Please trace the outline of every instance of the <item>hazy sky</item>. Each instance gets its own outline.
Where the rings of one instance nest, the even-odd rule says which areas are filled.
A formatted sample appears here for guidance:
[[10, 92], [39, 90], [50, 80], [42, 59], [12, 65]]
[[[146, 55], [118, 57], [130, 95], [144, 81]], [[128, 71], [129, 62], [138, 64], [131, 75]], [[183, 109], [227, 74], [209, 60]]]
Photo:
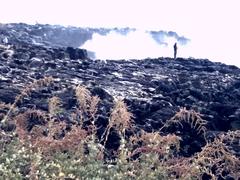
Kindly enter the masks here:
[[12, 22], [43, 23], [95, 27], [134, 27], [143, 30], [160, 30], [173, 31], [192, 40], [186, 47], [182, 47], [178, 50], [181, 56], [206, 57], [213, 61], [221, 61], [230, 64], [234, 64], [240, 66], [240, 47], [238, 43], [240, 40], [240, 23], [239, 19], [240, 15], [239, 4], [239, 0], [0, 0], [1, 7], [0, 14], [0, 22], [5, 23]]

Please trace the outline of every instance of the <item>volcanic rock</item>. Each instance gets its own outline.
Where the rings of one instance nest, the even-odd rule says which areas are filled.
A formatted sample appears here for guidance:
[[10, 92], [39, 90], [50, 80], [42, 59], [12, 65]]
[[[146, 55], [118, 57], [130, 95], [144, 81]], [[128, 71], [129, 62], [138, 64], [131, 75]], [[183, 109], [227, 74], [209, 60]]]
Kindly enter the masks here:
[[[148, 131], [158, 131], [168, 119], [169, 119], [182, 107], [189, 109], [193, 109], [201, 114], [203, 119], [209, 122], [207, 128], [209, 132], [216, 132], [240, 129], [240, 69], [235, 66], [230, 66], [220, 63], [215, 63], [205, 59], [188, 59], [178, 58], [174, 60], [170, 58], [163, 58], [136, 60], [110, 60], [106, 61], [96, 60], [91, 60], [87, 55], [87, 51], [77, 48], [80, 43], [69, 41], [77, 38], [82, 39], [86, 38], [83, 34], [78, 32], [73, 28], [65, 29], [63, 39], [59, 39], [53, 38], [55, 34], [62, 33], [62, 27], [57, 27], [53, 28], [49, 25], [40, 25], [32, 26], [21, 24], [9, 24], [0, 28], [1, 37], [6, 37], [9, 41], [0, 45], [0, 102], [13, 103], [15, 98], [27, 85], [35, 80], [48, 76], [52, 76], [55, 80], [53, 85], [33, 92], [29, 97], [24, 98], [22, 102], [18, 104], [18, 109], [31, 108], [36, 108], [48, 111], [48, 97], [57, 96], [63, 101], [63, 106], [66, 111], [64, 116], [67, 117], [76, 105], [76, 100], [73, 87], [79, 84], [85, 85], [91, 91], [93, 95], [98, 95], [101, 100], [99, 111], [100, 115], [97, 122], [100, 135], [107, 124], [107, 120], [114, 103], [114, 97], [123, 97], [134, 117], [134, 120], [138, 128]], [[200, 150], [203, 144], [203, 137], [198, 137], [200, 136], [187, 127], [184, 129], [169, 129], [169, 131], [177, 130], [183, 139], [183, 144], [188, 144], [189, 148], [185, 151], [188, 155]], [[11, 54], [6, 54], [6, 52], [14, 52]], [[112, 141], [118, 138], [114, 136]], [[71, 33], [68, 37], [67, 32]]]

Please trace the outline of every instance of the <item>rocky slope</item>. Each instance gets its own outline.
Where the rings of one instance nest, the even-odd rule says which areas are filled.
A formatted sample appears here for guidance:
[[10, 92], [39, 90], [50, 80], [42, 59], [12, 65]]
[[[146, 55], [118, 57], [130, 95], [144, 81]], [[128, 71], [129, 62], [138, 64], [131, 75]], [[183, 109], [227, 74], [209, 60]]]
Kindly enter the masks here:
[[[20, 112], [24, 111], [28, 108], [35, 108], [47, 111], [48, 107], [48, 98], [55, 96], [60, 97], [66, 110], [61, 116], [64, 119], [70, 121], [69, 115], [77, 103], [74, 94], [74, 85], [81, 84], [86, 85], [94, 95], [98, 95], [102, 99], [99, 111], [101, 115], [97, 118], [100, 135], [107, 123], [108, 116], [115, 97], [123, 97], [128, 105], [130, 110], [134, 116], [134, 120], [138, 128], [148, 131], [157, 131], [163, 126], [164, 122], [172, 117], [182, 107], [194, 110], [202, 114], [202, 118], [208, 122], [207, 127], [207, 138], [210, 138], [216, 134], [230, 130], [240, 129], [240, 69], [234, 66], [230, 66], [219, 63], [214, 63], [206, 59], [186, 59], [178, 58], [174, 60], [170, 58], [162, 58], [138, 60], [103, 61], [99, 60], [94, 61], [87, 57], [87, 51], [82, 49], [77, 49], [69, 46], [79, 46], [80, 41], [76, 43], [72, 41], [76, 34], [71, 36], [72, 28], [65, 29], [65, 33], [70, 33], [63, 39], [54, 39], [54, 33], [58, 32], [62, 33], [61, 27], [54, 27], [54, 32], [50, 26], [28, 26], [23, 24], [1, 25], [0, 30], [1, 41], [0, 48], [0, 102], [13, 103], [15, 98], [25, 86], [34, 80], [49, 76], [54, 77], [54, 84], [50, 87], [45, 87], [33, 92], [30, 97], [25, 98], [18, 106]], [[183, 137], [183, 145], [188, 146], [187, 150], [181, 153], [188, 155], [198, 151], [204, 143], [204, 137], [198, 134], [187, 127], [176, 126], [166, 130], [166, 133], [177, 132]], [[87, 37], [80, 33], [76, 35], [78, 39]], [[117, 146], [113, 136], [112, 142], [108, 146]], [[236, 154], [240, 154], [240, 149], [235, 149]], [[50, 29], [53, 34], [51, 37], [50, 33]], [[3, 109], [0, 113], [5, 113]]]

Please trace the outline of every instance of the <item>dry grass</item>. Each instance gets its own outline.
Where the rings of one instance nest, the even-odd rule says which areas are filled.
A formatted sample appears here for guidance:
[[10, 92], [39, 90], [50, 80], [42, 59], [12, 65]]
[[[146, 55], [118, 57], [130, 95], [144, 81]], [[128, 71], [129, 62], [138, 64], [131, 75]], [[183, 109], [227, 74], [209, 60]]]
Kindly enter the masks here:
[[180, 146], [180, 142], [181, 138], [173, 134], [165, 135], [167, 136], [162, 136], [158, 133], [157, 132], [151, 133], [146, 132], [142, 130], [141, 133], [141, 135], [136, 137], [132, 137], [130, 141], [134, 144], [142, 143], [141, 147], [135, 149], [131, 154], [131, 156], [133, 156], [140, 153], [141, 154], [142, 153], [146, 154], [147, 153], [155, 153], [157, 154], [165, 160], [165, 158], [169, 158], [173, 156], [173, 154], [179, 152]]
[[110, 131], [112, 128], [116, 130], [119, 134], [122, 139], [126, 138], [125, 137], [125, 131], [132, 128], [132, 119], [133, 115], [127, 110], [127, 105], [121, 99], [117, 99], [114, 106], [109, 119], [109, 123], [103, 135], [102, 134], [102, 138], [103, 140], [105, 135], [104, 146], [105, 146], [108, 139], [108, 138]]
[[[46, 113], [39, 110], [27, 110], [27, 111], [14, 117], [14, 119], [16, 126], [16, 132], [21, 142], [26, 143], [34, 142], [36, 139], [43, 136], [43, 130], [44, 129], [40, 128], [41, 123], [42, 125], [46, 124], [48, 120], [47, 119], [48, 117]], [[36, 119], [40, 122], [38, 122], [39, 125], [31, 127], [29, 126], [31, 118], [32, 119]], [[33, 132], [33, 134], [30, 133]]]
[[[80, 142], [84, 140], [87, 136], [87, 131], [80, 128], [76, 126], [72, 126], [70, 131], [66, 131], [66, 122], [51, 122], [55, 120], [50, 119], [48, 115], [43, 112], [36, 110], [28, 110], [28, 111], [15, 117], [16, 127], [16, 132], [23, 145], [33, 149], [34, 151], [39, 150], [45, 154], [49, 154], [57, 152], [62, 152], [68, 150], [73, 150], [79, 146]], [[30, 120], [33, 120], [33, 118], [40, 120], [39, 125], [34, 125], [30, 130], [29, 127]], [[63, 138], [57, 139], [54, 137], [56, 136], [62, 133], [62, 132], [66, 132]], [[43, 133], [47, 131], [48, 132], [47, 136]]]
[[11, 104], [7, 104], [3, 102], [0, 102], [0, 109], [9, 109], [11, 106]]
[[[202, 149], [202, 151], [189, 158], [183, 157], [179, 154], [181, 138], [174, 134], [162, 135], [158, 132], [146, 132], [142, 130], [136, 134], [126, 136], [126, 130], [134, 130], [133, 116], [128, 110], [127, 106], [122, 99], [117, 99], [109, 117], [109, 122], [100, 140], [97, 139], [95, 122], [97, 117], [100, 100], [97, 96], [92, 96], [89, 90], [84, 86], [78, 85], [75, 90], [77, 102], [77, 109], [74, 117], [81, 123], [74, 123], [70, 125], [65, 122], [58, 119], [56, 115], [61, 111], [61, 100], [57, 97], [53, 97], [49, 99], [49, 106], [48, 112], [32, 109], [10, 118], [15, 121], [17, 138], [20, 143], [8, 147], [8, 143], [12, 141], [13, 136], [9, 136], [4, 131], [0, 130], [0, 147], [2, 151], [0, 158], [0, 173], [5, 173], [5, 177], [12, 175], [16, 179], [26, 176], [21, 171], [19, 176], [14, 176], [15, 167], [28, 168], [29, 172], [26, 174], [33, 179], [65, 179], [90, 178], [109, 179], [113, 178], [118, 179], [201, 179], [205, 173], [213, 179], [224, 178], [229, 175], [235, 179], [240, 178], [239, 174], [240, 170], [240, 161], [232, 152], [228, 145], [239, 146], [240, 131], [230, 131], [216, 138], [213, 142], [209, 142]], [[199, 135], [205, 134], [207, 122], [201, 118], [201, 115], [192, 110], [187, 110], [183, 107], [177, 114], [166, 122], [162, 129], [176, 124], [182, 127], [188, 124]], [[18, 103], [25, 97], [30, 95], [31, 91], [44, 85], [48, 85], [52, 80], [51, 78], [37, 81], [30, 85], [18, 95], [13, 105], [0, 104], [0, 108], [9, 110], [7, 115], [9, 116]], [[106, 144], [112, 130], [116, 131], [120, 138], [120, 146], [117, 151], [117, 158], [109, 161], [105, 159], [103, 154], [107, 151]], [[9, 161], [14, 165], [12, 170]], [[90, 122], [85, 127], [84, 122]], [[8, 167], [2, 171], [2, 167]], [[23, 167], [20, 164], [25, 163]]]
[[51, 77], [45, 77], [45, 78], [38, 80], [34, 81], [34, 82], [27, 86], [22, 90], [20, 94], [15, 97], [15, 100], [9, 109], [7, 113], [2, 121], [2, 123], [6, 123], [6, 122], [8, 119], [11, 113], [16, 107], [17, 103], [22, 101], [24, 97], [30, 96], [31, 92], [35, 89], [39, 89], [40, 87], [47, 86], [52, 82], [53, 82], [53, 78]]
[[198, 153], [197, 154], [194, 159], [194, 161], [202, 171], [208, 172], [215, 175], [212, 177], [220, 177], [224, 178], [224, 174], [229, 174], [235, 178], [233, 179], [237, 179], [240, 178], [240, 173], [239, 175], [240, 169], [240, 160], [236, 156], [232, 154], [228, 147], [223, 142], [223, 140], [224, 136], [216, 138], [213, 142], [212, 142], [203, 147], [202, 151]]
[[[79, 118], [81, 124], [72, 126], [70, 131], [66, 131], [66, 122], [56, 122], [51, 118], [47, 125], [49, 132], [47, 137], [39, 138], [33, 146], [38, 148], [44, 153], [54, 152], [73, 151], [79, 148], [83, 148], [85, 142], [89, 140], [89, 139], [93, 140], [96, 132], [96, 130], [94, 122], [97, 111], [97, 107], [100, 100], [97, 96], [91, 96], [89, 89], [88, 91], [86, 87], [78, 85], [75, 90], [78, 104], [78, 108], [76, 113]], [[54, 97], [49, 100], [49, 114], [55, 115], [58, 111], [60, 107], [61, 103], [59, 98]], [[61, 132], [65, 132], [64, 138], [60, 139], [56, 139], [53, 137]], [[86, 121], [90, 121], [91, 123], [87, 128], [83, 129], [83, 123]]]
[[204, 137], [207, 129], [206, 130], [207, 121], [202, 119], [201, 116], [201, 114], [196, 112], [193, 110], [188, 110], [185, 108], [181, 108], [180, 111], [175, 114], [171, 119], [167, 120], [163, 127], [159, 130], [161, 130], [164, 128], [171, 126], [172, 124], [176, 124], [181, 126], [183, 129], [183, 123], [188, 123], [191, 127], [193, 129], [199, 134], [204, 134]]
[[53, 96], [53, 97], [49, 99], [48, 110], [49, 113], [51, 117], [52, 117], [58, 114], [61, 110], [61, 106], [62, 104], [60, 98], [59, 98], [55, 96]]
[[98, 105], [100, 101], [100, 98], [96, 96], [91, 96], [91, 94], [89, 90], [84, 86], [82, 85], [78, 85], [75, 89], [75, 94], [77, 99], [78, 105], [77, 114], [77, 118], [80, 123], [81, 127], [82, 127], [84, 122], [89, 121], [93, 125], [95, 125], [95, 121], [96, 115], [98, 109]]
[[82, 147], [83, 142], [86, 138], [87, 137], [87, 133], [86, 130], [80, 129], [76, 126], [73, 126], [70, 132], [67, 132], [63, 138], [61, 139], [54, 139], [53, 136], [50, 135], [46, 137], [42, 137], [37, 139], [32, 145], [33, 148], [39, 150], [44, 154], [46, 155], [50, 155], [57, 152], [74, 151], [76, 151], [81, 145]]
[[237, 145], [240, 149], [240, 130], [237, 130], [233, 131], [229, 131], [225, 134], [224, 134], [221, 136], [222, 142], [230, 144], [236, 144], [236, 147]]

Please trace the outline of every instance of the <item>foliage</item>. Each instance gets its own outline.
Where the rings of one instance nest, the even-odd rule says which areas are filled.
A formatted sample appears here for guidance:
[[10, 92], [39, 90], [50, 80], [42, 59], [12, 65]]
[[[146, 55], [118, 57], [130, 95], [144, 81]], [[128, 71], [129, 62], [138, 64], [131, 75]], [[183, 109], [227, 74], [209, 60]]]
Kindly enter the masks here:
[[[61, 98], [54, 96], [49, 99], [49, 112], [33, 109], [29, 109], [24, 112], [18, 113], [12, 113], [17, 106], [17, 102], [21, 101], [25, 96], [29, 96], [31, 91], [44, 85], [48, 85], [53, 79], [39, 80], [28, 86], [21, 94], [17, 96], [15, 101], [11, 106], [0, 102], [0, 109], [9, 109], [0, 124], [4, 124], [8, 120], [14, 122], [16, 129], [11, 132], [6, 132], [0, 129], [0, 179], [199, 179], [207, 176], [213, 179], [229, 177], [236, 179], [240, 178], [240, 161], [227, 146], [232, 143], [239, 148], [240, 131], [231, 131], [218, 137], [212, 142], [207, 142], [200, 152], [191, 157], [183, 157], [179, 155], [181, 138], [175, 134], [166, 134], [164, 135], [160, 132], [151, 132], [139, 131], [130, 135], [125, 135], [128, 130], [135, 132], [134, 125], [133, 116], [128, 110], [128, 108], [122, 99], [117, 99], [109, 117], [109, 121], [105, 131], [100, 138], [97, 135], [97, 127], [95, 126], [98, 114], [98, 106], [101, 100], [96, 96], [92, 96], [89, 90], [85, 87], [80, 85], [75, 88], [77, 104], [73, 118], [75, 122], [69, 126], [65, 121], [58, 120], [58, 114], [65, 110], [61, 106]], [[194, 111], [183, 108], [172, 118], [166, 122], [162, 129], [175, 124], [182, 126], [186, 123], [190, 124], [191, 128], [199, 134], [205, 134], [206, 130], [206, 121], [201, 118], [199, 114]], [[116, 158], [106, 159], [104, 155], [108, 150], [106, 147], [106, 142], [111, 135], [110, 130], [115, 130], [120, 138], [120, 145], [116, 153]], [[34, 118], [35, 124], [31, 123]]]

